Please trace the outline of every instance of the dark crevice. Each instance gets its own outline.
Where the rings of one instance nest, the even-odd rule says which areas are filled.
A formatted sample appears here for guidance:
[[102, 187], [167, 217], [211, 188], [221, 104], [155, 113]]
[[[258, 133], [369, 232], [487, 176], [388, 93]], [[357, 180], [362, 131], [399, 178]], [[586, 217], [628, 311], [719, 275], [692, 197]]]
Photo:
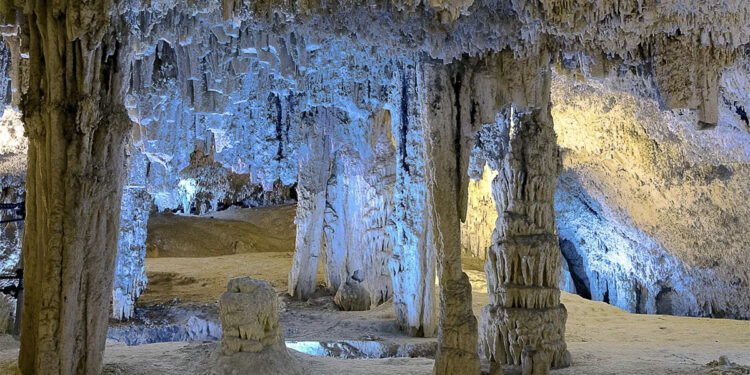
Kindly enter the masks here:
[[608, 282], [607, 282], [605, 287], [605, 291], [603, 295], [602, 301], [608, 304], [610, 303], [610, 299]]
[[648, 289], [641, 285], [637, 282], [635, 282], [635, 288], [634, 288], [636, 300], [635, 307], [635, 313], [642, 314], [646, 314], [647, 312], [646, 306], [648, 299]]
[[735, 111], [745, 123], [746, 127], [748, 127], [749, 130], [750, 128], [750, 120], [748, 119], [748, 115], [746, 111], [742, 106], [735, 102]]
[[462, 186], [463, 177], [461, 174], [461, 151], [461, 136], [460, 138], [462, 121], [461, 114], [462, 116], [461, 99], [461, 89], [463, 85], [463, 72], [459, 70], [455, 75], [452, 83], [454, 94], [455, 119], [454, 132], [454, 145], [456, 164], [456, 178], [457, 186]]
[[408, 107], [409, 95], [408, 91], [409, 83], [405, 67], [402, 71], [401, 87], [402, 86], [400, 109], [401, 126], [399, 128], [399, 151], [401, 168], [408, 173], [410, 172], [410, 167], [406, 161], [407, 155], [407, 136], [409, 129]]
[[282, 124], [283, 116], [282, 107], [281, 103], [281, 99], [279, 95], [271, 92], [269, 99], [271, 103], [275, 110], [275, 116], [274, 121], [275, 125], [276, 139], [278, 144], [277, 153], [273, 160], [280, 161], [283, 157], [283, 122]]
[[666, 286], [662, 286], [659, 292], [655, 298], [657, 314], [673, 315], [673, 299], [676, 295], [676, 292], [671, 288]]
[[587, 275], [582, 257], [575, 247], [572, 241], [562, 238], [560, 240], [560, 246], [563, 257], [568, 264], [570, 273], [576, 289], [576, 293], [582, 297], [588, 299], [592, 298], [590, 290], [590, 282]]

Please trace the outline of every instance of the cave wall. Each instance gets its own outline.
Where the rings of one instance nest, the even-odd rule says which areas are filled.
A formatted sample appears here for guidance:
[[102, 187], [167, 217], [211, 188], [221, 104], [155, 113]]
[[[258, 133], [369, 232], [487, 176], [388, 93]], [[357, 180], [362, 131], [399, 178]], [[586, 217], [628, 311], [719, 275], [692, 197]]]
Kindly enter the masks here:
[[[393, 246], [390, 236], [393, 189], [396, 174], [394, 126], [400, 122], [404, 68], [410, 59], [408, 55], [395, 55], [369, 47], [357, 45], [346, 39], [303, 37], [295, 32], [272, 34], [257, 30], [250, 24], [226, 22], [213, 10], [195, 14], [154, 12], [153, 18], [139, 18], [139, 28], [147, 31], [138, 41], [133, 72], [133, 88], [127, 100], [130, 115], [136, 126], [137, 152], [147, 157], [146, 187], [158, 209], [186, 208], [198, 214], [216, 210], [229, 195], [235, 202], [240, 200], [231, 182], [243, 178], [267, 191], [295, 184], [300, 201], [297, 214], [299, 251], [317, 247], [311, 254], [324, 259], [326, 285], [335, 293], [348, 282], [348, 293], [364, 288], [373, 306], [383, 302], [393, 294], [388, 268]], [[315, 288], [314, 272], [318, 262], [310, 261], [300, 275], [290, 275], [290, 291], [294, 295], [302, 278], [303, 298]], [[181, 25], [178, 31], [166, 26], [176, 23]], [[310, 256], [299, 252], [300, 261]]]
[[560, 76], [552, 87], [557, 106], [553, 110], [560, 146], [565, 149], [564, 168], [556, 198], [556, 212], [560, 219], [558, 229], [561, 241], [566, 241], [572, 257], [580, 254], [585, 272], [580, 278], [588, 280], [587, 286], [594, 300], [604, 300], [631, 312], [720, 317], [749, 318], [747, 247], [750, 240], [747, 229], [748, 164], [750, 153], [750, 129], [743, 114], [748, 102], [746, 91], [750, 86], [747, 58], [743, 58], [722, 71], [719, 89], [718, 123], [709, 129], [699, 123], [699, 113], [681, 110], [669, 110], [660, 105], [651, 80], [631, 74], [584, 82]]

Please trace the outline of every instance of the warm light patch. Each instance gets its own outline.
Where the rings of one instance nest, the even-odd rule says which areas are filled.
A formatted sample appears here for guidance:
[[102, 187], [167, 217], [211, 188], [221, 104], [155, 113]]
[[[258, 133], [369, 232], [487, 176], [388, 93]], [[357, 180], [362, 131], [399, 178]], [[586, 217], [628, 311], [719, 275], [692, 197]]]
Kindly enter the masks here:
[[25, 153], [27, 148], [27, 142], [24, 133], [24, 129], [21, 117], [21, 113], [11, 108], [6, 108], [0, 120], [0, 154], [15, 153]]

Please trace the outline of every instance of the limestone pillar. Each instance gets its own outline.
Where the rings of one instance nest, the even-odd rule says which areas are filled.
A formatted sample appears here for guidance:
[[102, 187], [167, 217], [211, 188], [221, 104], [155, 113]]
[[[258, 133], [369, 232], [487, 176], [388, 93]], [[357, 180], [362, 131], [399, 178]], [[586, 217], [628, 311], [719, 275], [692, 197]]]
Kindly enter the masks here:
[[477, 321], [472, 311], [471, 288], [468, 276], [461, 270], [460, 215], [465, 200], [461, 196], [462, 191], [461, 160], [462, 156], [461, 141], [460, 114], [456, 105], [457, 99], [454, 90], [451, 69], [441, 62], [424, 62], [418, 70], [418, 83], [420, 87], [420, 107], [425, 138], [426, 162], [425, 174], [427, 202], [431, 223], [433, 242], [436, 247], [440, 288], [440, 324], [438, 334], [438, 349], [435, 362], [434, 374], [480, 374], [480, 366], [477, 350]]
[[401, 82], [400, 109], [394, 136], [396, 140], [396, 178], [393, 201], [394, 208], [391, 232], [393, 251], [389, 265], [393, 289], [393, 299], [397, 322], [401, 329], [409, 335], [431, 337], [435, 335], [438, 323], [436, 313], [435, 289], [436, 263], [435, 248], [432, 244], [432, 233], [426, 196], [425, 162], [424, 141], [425, 133], [420, 116], [417, 86], [417, 73], [414, 65], [406, 65], [401, 72]]
[[[319, 259], [322, 253], [325, 241], [324, 234], [324, 223], [326, 207], [326, 190], [331, 171], [330, 150], [331, 146], [329, 137], [324, 135], [325, 121], [321, 120], [312, 124], [308, 131], [307, 142], [299, 151], [298, 184], [297, 188], [298, 200], [295, 222], [297, 228], [295, 250], [292, 267], [288, 280], [288, 293], [299, 299], [307, 299], [315, 292]], [[317, 118], [322, 116], [313, 116]]]
[[[519, 61], [505, 54], [497, 59], [494, 66], [502, 68], [494, 75], [499, 76], [513, 72], [519, 77], [520, 82], [497, 79], [500, 102], [513, 103], [501, 112], [494, 123], [486, 124], [477, 136], [481, 156], [497, 174], [492, 183], [492, 191], [498, 214], [492, 245], [488, 251], [485, 267], [490, 304], [483, 308], [480, 319], [481, 324], [480, 339], [484, 355], [491, 360], [494, 368], [499, 364], [519, 365], [532, 361], [534, 368], [545, 367], [539, 361], [548, 361], [547, 368], [568, 366], [570, 360], [564, 339], [567, 311], [561, 303], [558, 282], [561, 270], [560, 253], [554, 215], [554, 199], [557, 177], [561, 167], [551, 114], [549, 98], [550, 92], [549, 59], [544, 56]], [[533, 353], [535, 358], [525, 358], [524, 353]]]
[[116, 37], [109, 13], [110, 2], [96, 2], [28, 0], [25, 5], [24, 38], [27, 42], [29, 61], [28, 76], [29, 88], [21, 104], [26, 131], [29, 138], [25, 234], [23, 245], [26, 293], [23, 307], [19, 367], [23, 374], [97, 374], [101, 372], [113, 280], [125, 159], [124, 145], [130, 122], [121, 101], [123, 76], [127, 75], [127, 67], [118, 62], [127, 55], [125, 36]]

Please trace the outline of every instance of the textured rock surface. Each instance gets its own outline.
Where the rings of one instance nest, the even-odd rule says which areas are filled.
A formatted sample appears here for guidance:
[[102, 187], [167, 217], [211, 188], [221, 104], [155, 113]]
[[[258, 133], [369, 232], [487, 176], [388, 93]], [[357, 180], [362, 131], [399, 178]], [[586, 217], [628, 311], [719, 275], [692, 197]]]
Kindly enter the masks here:
[[[745, 203], [749, 194], [750, 130], [742, 114], [749, 104], [746, 95], [738, 94], [750, 88], [747, 60], [742, 60], [722, 72], [720, 90], [719, 122], [715, 128], [700, 130], [693, 112], [660, 110], [658, 103], [648, 98], [656, 96], [652, 88], [635, 85], [638, 81], [628, 76], [584, 83], [559, 76], [553, 87], [555, 125], [561, 147], [565, 148], [564, 169], [556, 199], [559, 237], [570, 250], [566, 256], [573, 272], [593, 299], [606, 301], [631, 312], [723, 317], [748, 318], [749, 307], [747, 250], [749, 242], [746, 217], [750, 214]], [[574, 270], [573, 262], [579, 263], [580, 269]]]
[[[498, 363], [528, 366], [545, 366], [538, 363], [542, 358], [547, 361], [546, 366], [563, 367], [571, 364], [564, 340], [565, 324], [567, 313], [560, 301], [558, 286], [561, 270], [558, 241], [555, 233], [554, 196], [558, 167], [558, 157], [550, 115], [536, 111], [516, 115], [510, 112], [498, 123], [505, 134], [499, 144], [507, 153], [500, 162], [490, 162], [500, 173], [493, 183], [493, 191], [500, 216], [493, 237], [494, 244], [490, 247], [485, 268], [488, 279], [489, 305], [482, 310], [481, 320], [482, 324], [481, 339], [485, 355]], [[523, 354], [529, 345], [533, 351], [546, 353], [539, 358], [526, 358]]]
[[389, 227], [390, 235], [394, 245], [389, 267], [394, 294], [393, 299], [397, 322], [402, 330], [413, 336], [433, 337], [438, 327], [435, 286], [436, 272], [436, 252], [427, 198], [425, 169], [426, 165], [424, 144], [425, 130], [421, 116], [416, 69], [414, 65], [406, 65], [401, 74], [401, 94], [397, 127], [396, 179], [393, 200], [393, 215]]
[[108, 18], [111, 3], [94, 5], [75, 2], [57, 2], [35, 1], [26, 3], [23, 44], [28, 57], [28, 90], [21, 103], [24, 126], [29, 139], [26, 208], [23, 249], [25, 296], [22, 315], [20, 368], [23, 374], [81, 374], [101, 372], [116, 253], [122, 190], [124, 180], [126, 138], [130, 123], [122, 103], [123, 84], [128, 69], [119, 63], [130, 55], [113, 26], [118, 20]]
[[440, 285], [440, 325], [438, 331], [438, 350], [436, 354], [434, 373], [438, 375], [459, 373], [480, 374], [480, 365], [477, 353], [477, 321], [471, 309], [471, 286], [468, 276], [462, 271], [460, 244], [460, 218], [465, 210], [461, 205], [461, 179], [457, 178], [462, 169], [460, 164], [462, 132], [459, 101], [452, 87], [453, 74], [452, 69], [441, 62], [425, 62], [420, 64], [418, 72], [418, 84], [420, 88], [420, 110], [423, 114], [421, 120], [425, 135], [425, 169], [426, 193], [432, 240], [436, 247], [438, 269], [437, 273]]
[[212, 374], [226, 374], [249, 373], [262, 375], [283, 374], [302, 374], [302, 370], [296, 359], [289, 354], [285, 346], [283, 329], [279, 322], [279, 306], [276, 290], [267, 282], [247, 277], [229, 280], [227, 290], [219, 299], [219, 313], [222, 325], [221, 347], [213, 354], [214, 365]]
[[[498, 173], [492, 183], [492, 191], [498, 215], [485, 265], [489, 304], [482, 309], [480, 339], [484, 355], [495, 364], [527, 365], [534, 368], [565, 367], [571, 363], [564, 339], [567, 311], [560, 301], [559, 283], [561, 268], [554, 212], [554, 197], [559, 169], [559, 155], [550, 110], [550, 89], [551, 75], [548, 56], [544, 55], [527, 59], [515, 59], [502, 53], [497, 56], [488, 69], [497, 80], [494, 86], [499, 97], [496, 102], [511, 104], [498, 115], [495, 122], [485, 125], [476, 136], [472, 170], [477, 172], [479, 166], [486, 165]], [[503, 79], [518, 80], [517, 84], [510, 84]], [[510, 76], [507, 71], [516, 71], [518, 76]], [[494, 70], [498, 66], [506, 67], [505, 71]]]
[[487, 259], [487, 251], [492, 244], [492, 235], [498, 215], [492, 195], [492, 182], [498, 173], [485, 165], [475, 167], [482, 167], [482, 171], [476, 171], [477, 179], [472, 179], [469, 183], [468, 190], [467, 209], [466, 220], [461, 223], [461, 228], [462, 256], [472, 258]]
[[225, 356], [240, 352], [261, 352], [265, 347], [283, 343], [283, 330], [280, 326], [278, 318], [279, 308], [275, 290], [266, 281], [249, 278], [230, 279], [227, 286], [227, 291], [219, 298], [219, 313], [222, 324], [222, 346]]
[[[0, 203], [14, 203], [23, 202], [25, 195], [24, 179], [26, 168], [26, 141], [23, 135], [23, 125], [20, 114], [17, 109], [18, 101], [18, 95], [13, 95], [14, 88], [11, 80], [14, 67], [8, 43], [1, 43], [0, 48], [0, 108], [4, 109], [0, 122]], [[15, 270], [20, 264], [20, 249], [23, 236], [23, 222], [0, 224], [0, 274], [13, 274]], [[15, 319], [16, 307], [16, 300], [4, 294], [0, 294], [0, 333], [10, 332]], [[1, 210], [0, 215], [0, 221], [13, 219], [18, 217], [17, 213], [9, 210]], [[0, 289], [13, 284], [10, 280], [0, 280]]]
[[[694, 113], [678, 110], [672, 111], [660, 109], [656, 88], [651, 78], [628, 73], [621, 76], [584, 82], [561, 75], [554, 75], [552, 83], [553, 116], [559, 144], [565, 149], [564, 168], [556, 195], [555, 215], [564, 257], [560, 288], [596, 300], [605, 301], [631, 312], [745, 318], [747, 309], [747, 268], [741, 255], [747, 246], [745, 224], [740, 218], [746, 216], [745, 209], [748, 132], [745, 109], [750, 104], [742, 93], [748, 89], [748, 63], [744, 58], [723, 70], [720, 81], [719, 123], [715, 128], [701, 130]], [[474, 189], [489, 183], [486, 177], [470, 187], [469, 211], [462, 232], [465, 256], [482, 256], [471, 249], [473, 244], [487, 239], [486, 209], [473, 203], [486, 201], [487, 189]]]

